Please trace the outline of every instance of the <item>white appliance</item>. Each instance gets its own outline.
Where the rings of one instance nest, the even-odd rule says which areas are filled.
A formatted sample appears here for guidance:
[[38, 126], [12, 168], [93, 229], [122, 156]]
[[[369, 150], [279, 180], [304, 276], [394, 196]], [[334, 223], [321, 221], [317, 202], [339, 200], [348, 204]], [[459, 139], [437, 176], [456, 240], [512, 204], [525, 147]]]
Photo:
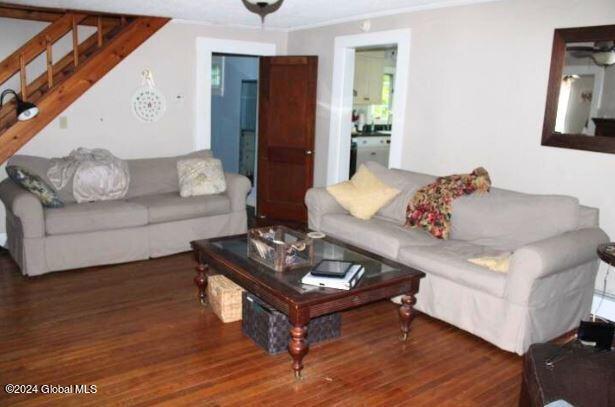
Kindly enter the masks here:
[[384, 136], [377, 136], [355, 137], [351, 140], [356, 143], [356, 169], [358, 169], [362, 163], [369, 161], [375, 161], [388, 168], [390, 144], [391, 137], [383, 135]]

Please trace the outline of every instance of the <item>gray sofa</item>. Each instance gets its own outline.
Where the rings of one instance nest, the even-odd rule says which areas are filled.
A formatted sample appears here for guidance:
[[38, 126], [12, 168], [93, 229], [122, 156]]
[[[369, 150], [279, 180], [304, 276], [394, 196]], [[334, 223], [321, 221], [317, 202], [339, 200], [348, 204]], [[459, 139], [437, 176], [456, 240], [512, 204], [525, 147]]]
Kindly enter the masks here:
[[[416, 306], [418, 310], [472, 333], [505, 350], [523, 354], [532, 343], [547, 341], [575, 328], [590, 312], [598, 264], [596, 245], [609, 241], [607, 235], [598, 227], [598, 210], [581, 206], [575, 197], [526, 194], [494, 188], [488, 194], [467, 196], [455, 200], [453, 207], [451, 239], [438, 240], [422, 230], [403, 228], [406, 205], [417, 189], [434, 180], [434, 176], [387, 168], [370, 161], [366, 166], [382, 181], [402, 191], [394, 200], [369, 221], [360, 220], [347, 213], [324, 188], [310, 189], [306, 196], [310, 228], [424, 271], [427, 277], [422, 280]], [[467, 259], [482, 256], [499, 255], [512, 252], [509, 272], [501, 273], [471, 263]]]
[[[26, 191], [9, 179], [0, 182], [0, 197], [6, 209], [7, 246], [13, 258], [19, 265], [23, 274], [33, 276], [55, 271], [106, 264], [120, 263], [163, 256], [189, 250], [191, 240], [243, 233], [247, 229], [246, 198], [251, 186], [247, 178], [237, 174], [225, 174], [228, 190], [223, 194], [180, 198], [176, 162], [183, 157], [210, 157], [210, 151], [204, 150], [179, 157], [128, 160], [130, 175], [130, 188], [124, 199], [77, 204], [74, 200], [70, 189], [62, 190], [58, 193], [66, 205], [62, 208], [44, 208], [37, 197]], [[47, 180], [48, 158], [18, 155], [9, 160], [8, 165], [21, 165]]]

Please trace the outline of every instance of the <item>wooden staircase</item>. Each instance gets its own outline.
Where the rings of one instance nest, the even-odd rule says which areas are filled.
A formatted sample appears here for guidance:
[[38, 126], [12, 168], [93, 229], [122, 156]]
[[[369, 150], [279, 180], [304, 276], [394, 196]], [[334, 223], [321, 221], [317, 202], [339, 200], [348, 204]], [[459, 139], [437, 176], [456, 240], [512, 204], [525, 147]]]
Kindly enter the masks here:
[[[52, 22], [48, 26], [0, 63], [0, 88], [12, 77], [19, 75], [20, 88], [16, 89], [22, 100], [37, 104], [39, 115], [27, 121], [17, 121], [15, 100], [5, 101], [0, 110], [0, 164], [9, 158], [102, 77], [168, 22], [169, 18], [118, 15], [77, 11], [27, 7], [0, 3], [0, 17], [17, 18]], [[46, 56], [46, 71], [38, 77], [31, 80], [27, 77], [27, 65], [44, 52]], [[72, 37], [72, 51], [57, 58], [53, 53], [53, 44], [70, 33]], [[94, 34], [82, 41], [79, 37], [78, 30], [79, 25], [93, 26], [96, 30]]]

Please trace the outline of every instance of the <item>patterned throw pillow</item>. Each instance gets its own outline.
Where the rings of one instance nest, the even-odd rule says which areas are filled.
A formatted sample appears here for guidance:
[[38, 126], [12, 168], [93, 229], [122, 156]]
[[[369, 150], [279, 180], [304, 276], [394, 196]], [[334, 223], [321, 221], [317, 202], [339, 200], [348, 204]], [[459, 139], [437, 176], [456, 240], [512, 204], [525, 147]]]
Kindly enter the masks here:
[[488, 173], [484, 168], [480, 167], [469, 174], [453, 175], [438, 178], [435, 182], [422, 187], [415, 194], [408, 204], [406, 212], [406, 227], [420, 227], [427, 231], [437, 238], [442, 239], [449, 239], [453, 200], [463, 195], [469, 195], [476, 191], [481, 192], [486, 192], [490, 191], [491, 181]]
[[10, 179], [26, 190], [32, 193], [38, 197], [44, 207], [53, 208], [63, 207], [64, 205], [63, 201], [58, 197], [57, 192], [37, 175], [31, 173], [22, 167], [18, 166], [7, 166], [6, 171]]
[[211, 158], [200, 159], [200, 158], [179, 160], [177, 164], [180, 192], [180, 196], [185, 197], [223, 193], [226, 189], [226, 184], [221, 161], [219, 159]]

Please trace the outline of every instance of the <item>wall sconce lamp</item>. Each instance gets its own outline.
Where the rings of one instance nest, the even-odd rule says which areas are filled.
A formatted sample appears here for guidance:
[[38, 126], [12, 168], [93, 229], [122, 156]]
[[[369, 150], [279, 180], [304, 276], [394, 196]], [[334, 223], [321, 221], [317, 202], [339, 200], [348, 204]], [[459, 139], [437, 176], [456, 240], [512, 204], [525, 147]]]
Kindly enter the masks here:
[[10, 89], [5, 89], [0, 96], [0, 106], [1, 108], [4, 100], [4, 97], [11, 93], [14, 97], [16, 102], [16, 107], [17, 119], [20, 121], [26, 121], [31, 119], [38, 115], [39, 111], [38, 107], [34, 104], [26, 101], [23, 101], [14, 90]]

